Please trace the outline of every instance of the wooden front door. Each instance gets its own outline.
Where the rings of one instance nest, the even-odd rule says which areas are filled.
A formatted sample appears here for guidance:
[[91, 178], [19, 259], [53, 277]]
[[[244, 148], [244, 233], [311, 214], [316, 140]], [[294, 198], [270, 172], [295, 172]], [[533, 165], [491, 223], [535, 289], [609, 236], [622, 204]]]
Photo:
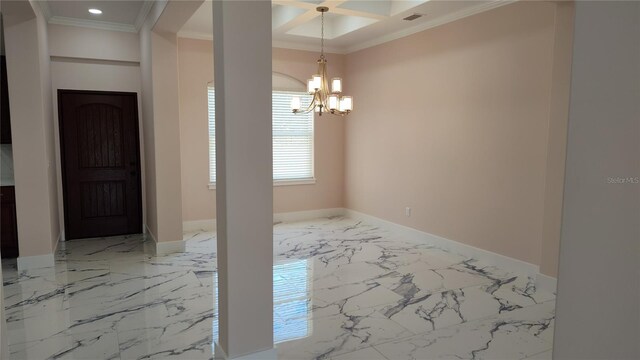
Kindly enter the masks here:
[[59, 90], [58, 94], [63, 186], [66, 238], [73, 239], [141, 233], [142, 229], [139, 141], [137, 100], [136, 93], [124, 93], [68, 90]]

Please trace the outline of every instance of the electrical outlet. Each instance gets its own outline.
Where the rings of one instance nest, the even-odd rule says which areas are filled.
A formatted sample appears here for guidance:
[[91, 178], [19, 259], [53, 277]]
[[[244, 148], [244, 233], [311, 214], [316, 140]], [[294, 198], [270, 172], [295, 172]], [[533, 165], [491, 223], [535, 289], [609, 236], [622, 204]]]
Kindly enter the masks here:
[[406, 207], [405, 210], [405, 215], [406, 217], [410, 217], [411, 215], [411, 209], [410, 207]]

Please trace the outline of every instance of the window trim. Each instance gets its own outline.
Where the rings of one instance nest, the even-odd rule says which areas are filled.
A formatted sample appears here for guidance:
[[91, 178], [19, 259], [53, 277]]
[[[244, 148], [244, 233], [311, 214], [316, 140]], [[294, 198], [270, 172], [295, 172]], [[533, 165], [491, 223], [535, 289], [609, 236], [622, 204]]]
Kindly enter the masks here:
[[[317, 181], [315, 177], [311, 178], [298, 179], [278, 180], [273, 180], [273, 187], [288, 186], [314, 185]], [[208, 183], [208, 190], [216, 190], [216, 183]]]

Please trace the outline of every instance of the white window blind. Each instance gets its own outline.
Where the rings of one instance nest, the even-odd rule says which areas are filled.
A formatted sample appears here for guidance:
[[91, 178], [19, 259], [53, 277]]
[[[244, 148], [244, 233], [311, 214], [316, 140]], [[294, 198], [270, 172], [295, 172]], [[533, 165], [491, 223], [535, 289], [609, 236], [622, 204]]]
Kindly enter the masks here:
[[[292, 96], [300, 96], [302, 108], [308, 106], [312, 97], [306, 93], [283, 91], [273, 91], [272, 96], [273, 156], [273, 177], [275, 181], [300, 180], [306, 180], [313, 179], [313, 113], [305, 114], [293, 114], [290, 107]], [[213, 86], [208, 86], [209, 141], [209, 157], [210, 183], [215, 183], [216, 179], [215, 160], [215, 94]]]
[[215, 135], [215, 93], [213, 85], [208, 85], [208, 125], [209, 147], [209, 182], [214, 185], [216, 181], [216, 158]]
[[306, 108], [311, 100], [311, 96], [305, 93], [278, 91], [274, 91], [272, 95], [273, 133], [273, 174], [274, 180], [304, 180], [313, 178], [313, 113], [305, 114], [294, 114], [291, 110], [290, 104], [293, 96], [300, 96], [302, 108]]

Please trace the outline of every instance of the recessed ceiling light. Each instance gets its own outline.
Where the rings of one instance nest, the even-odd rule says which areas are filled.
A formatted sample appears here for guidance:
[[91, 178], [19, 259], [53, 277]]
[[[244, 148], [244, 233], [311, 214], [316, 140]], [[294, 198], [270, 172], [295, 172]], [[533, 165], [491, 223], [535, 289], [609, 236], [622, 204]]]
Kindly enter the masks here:
[[102, 11], [99, 9], [93, 8], [88, 9], [89, 13], [96, 15], [98, 15], [102, 14]]

